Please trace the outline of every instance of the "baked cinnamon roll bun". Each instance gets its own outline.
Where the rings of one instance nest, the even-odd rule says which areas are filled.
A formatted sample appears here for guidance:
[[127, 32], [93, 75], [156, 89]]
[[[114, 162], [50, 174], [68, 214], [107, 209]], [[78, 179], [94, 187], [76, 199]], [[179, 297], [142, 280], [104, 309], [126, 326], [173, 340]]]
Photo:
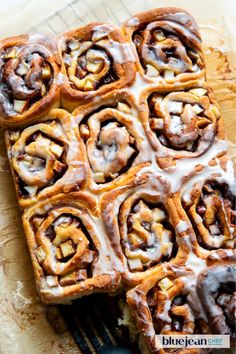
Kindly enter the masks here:
[[90, 167], [90, 174], [88, 171], [87, 185], [94, 191], [105, 191], [123, 183], [126, 179], [126, 176], [134, 173], [144, 165], [142, 164], [150, 160], [150, 156], [147, 143], [145, 140], [145, 134], [141, 124], [137, 118], [137, 108], [128, 94], [124, 95], [116, 93], [111, 97], [104, 97], [102, 104], [82, 106], [74, 111], [73, 115], [78, 123], [80, 136], [84, 147], [84, 153], [87, 158], [88, 164]]
[[138, 69], [141, 73], [165, 88], [182, 87], [185, 85], [189, 87], [194, 84], [200, 79], [204, 78], [205, 72], [205, 67], [201, 45], [201, 41], [197, 25], [194, 19], [185, 10], [174, 8], [163, 8], [153, 10], [136, 15], [125, 23], [123, 29], [127, 39], [135, 45], [139, 60], [137, 63]]
[[63, 34], [60, 42], [61, 46], [64, 68], [65, 80], [61, 87], [62, 104], [67, 110], [72, 111], [78, 105], [102, 96], [106, 93], [111, 91], [131, 84], [135, 76], [134, 57], [132, 46], [126, 42], [121, 32], [118, 27], [111, 25], [99, 23], [93, 23], [83, 27]]
[[105, 225], [112, 245], [117, 255], [125, 267], [123, 277], [125, 282], [132, 285], [136, 284], [158, 269], [163, 263], [168, 262], [179, 266], [184, 264], [189, 250], [183, 242], [180, 246], [178, 239], [179, 235], [175, 230], [173, 226], [173, 220], [170, 216], [170, 210], [173, 206], [170, 200], [164, 195], [168, 193], [168, 183], [162, 176], [148, 176], [140, 171], [136, 176], [134, 182], [121, 188], [110, 191], [103, 196], [101, 202], [101, 206], [103, 221]]
[[[204, 334], [209, 333], [209, 327], [206, 321], [205, 315], [200, 305], [196, 292], [196, 287], [193, 282], [193, 272], [179, 268], [176, 272], [172, 272], [168, 267], [147, 278], [139, 285], [135, 288], [127, 292], [127, 301], [139, 329], [151, 353], [165, 354], [166, 353], [172, 353], [174, 349], [163, 349], [160, 345], [157, 335], [190, 335], [199, 333]], [[192, 349], [183, 349], [179, 351], [185, 354], [190, 354]], [[198, 349], [194, 349], [194, 353], [202, 353], [205, 351]], [[176, 348], [175, 353], [179, 352]]]
[[58, 83], [58, 77], [61, 67], [61, 57], [56, 39], [42, 34], [36, 35], [25, 35], [7, 38], [0, 42], [0, 123], [6, 126], [21, 126], [39, 118], [53, 107], [58, 107], [60, 102], [60, 91]]
[[22, 129], [6, 130], [5, 137], [9, 159], [16, 188], [18, 200], [20, 205], [23, 209], [32, 205], [39, 201], [61, 192], [67, 193], [71, 191], [79, 189], [85, 180], [86, 170], [83, 160], [80, 144], [76, 130], [77, 129], [69, 113], [61, 109], [53, 109], [48, 113], [43, 122]]
[[224, 131], [218, 107], [209, 88], [205, 87], [192, 88], [193, 89], [165, 94], [161, 94], [157, 89], [152, 90], [143, 101], [147, 108], [141, 111], [140, 116], [148, 136], [153, 147], [157, 152], [157, 161], [162, 168], [168, 167], [168, 161], [176, 160], [185, 157], [196, 157], [201, 155], [208, 150], [214, 141], [215, 137], [224, 138]]
[[44, 303], [50, 303], [67, 302], [72, 299], [95, 292], [107, 291], [111, 292], [115, 290], [119, 284], [119, 274], [114, 269], [112, 253], [105, 241], [105, 236], [99, 226], [94, 224], [94, 220], [98, 215], [96, 202], [88, 194], [81, 192], [76, 192], [66, 195], [60, 194], [29, 209], [23, 216], [23, 223], [31, 256], [33, 264], [37, 288], [41, 298]]
[[191, 180], [183, 187], [182, 204], [192, 224], [196, 234], [198, 244], [205, 250], [226, 249], [231, 249], [235, 248], [236, 225], [235, 198], [235, 174], [232, 162], [226, 159], [218, 160], [217, 165], [208, 166], [207, 171], [203, 170], [199, 175]]
[[230, 335], [231, 340], [235, 343], [236, 337], [235, 329], [236, 313], [236, 290], [235, 286], [236, 282], [236, 271], [235, 262], [232, 264], [228, 263], [215, 265], [208, 268], [199, 275], [197, 286], [198, 293], [206, 312], [212, 332], [212, 333], [217, 334]]

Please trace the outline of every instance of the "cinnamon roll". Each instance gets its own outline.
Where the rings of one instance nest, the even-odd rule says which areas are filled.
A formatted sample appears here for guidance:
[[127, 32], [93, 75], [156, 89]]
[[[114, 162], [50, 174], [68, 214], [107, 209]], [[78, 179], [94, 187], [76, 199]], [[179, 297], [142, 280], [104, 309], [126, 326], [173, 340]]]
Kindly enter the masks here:
[[185, 157], [195, 157], [199, 156], [208, 150], [212, 144], [216, 136], [219, 138], [224, 138], [224, 131], [218, 107], [209, 88], [205, 87], [198, 87], [193, 89], [165, 94], [160, 93], [156, 88], [149, 92], [147, 98], [143, 98], [143, 102], [147, 109], [141, 111], [140, 116], [148, 136], [153, 147], [157, 152], [157, 161], [162, 168], [168, 167], [170, 160], [175, 160]]
[[130, 85], [134, 79], [135, 72], [134, 68], [134, 55], [130, 43], [126, 43], [124, 38], [118, 27], [111, 25], [99, 23], [93, 23], [83, 27], [63, 34], [61, 41], [61, 47], [64, 66], [64, 72], [66, 79], [61, 88], [62, 104], [67, 110], [72, 111], [78, 105], [102, 96], [106, 93], [119, 88]]
[[48, 113], [43, 122], [22, 129], [6, 130], [5, 136], [9, 159], [16, 188], [18, 200], [20, 205], [23, 209], [32, 205], [42, 199], [48, 198], [53, 195], [62, 192], [67, 193], [71, 191], [79, 189], [85, 180], [86, 171], [76, 129], [77, 129], [69, 113], [61, 109], [53, 109]]
[[130, 285], [136, 284], [158, 269], [163, 263], [168, 262], [179, 266], [185, 263], [188, 252], [185, 243], [179, 244], [178, 237], [173, 226], [173, 221], [170, 215], [171, 201], [164, 195], [168, 193], [169, 186], [167, 181], [161, 176], [148, 176], [140, 171], [134, 182], [119, 189], [112, 190], [104, 195], [101, 201], [101, 207], [103, 220], [113, 247], [117, 255], [124, 265], [123, 279]]
[[235, 262], [232, 264], [228, 263], [215, 265], [208, 268], [199, 275], [197, 286], [198, 293], [206, 312], [212, 332], [212, 333], [217, 334], [230, 335], [232, 342], [235, 343], [236, 335], [235, 331], [236, 311], [236, 291], [235, 287], [236, 281], [236, 271]]
[[205, 72], [205, 67], [201, 45], [201, 41], [197, 25], [194, 19], [184, 10], [175, 8], [161, 8], [136, 15], [125, 23], [123, 29], [127, 39], [135, 45], [139, 61], [137, 61], [137, 67], [140, 72], [151, 80], [158, 83], [161, 86], [170, 89], [178, 87], [190, 87], [198, 82], [198, 80], [204, 78]]
[[67, 195], [60, 194], [29, 209], [23, 216], [23, 223], [33, 264], [37, 288], [41, 298], [44, 303], [50, 303], [67, 302], [74, 298], [94, 292], [113, 291], [118, 287], [120, 278], [118, 273], [114, 271], [112, 254], [106, 242], [105, 237], [98, 225], [94, 221], [98, 215], [97, 204], [88, 194], [81, 192], [75, 192]]
[[39, 118], [53, 107], [58, 107], [60, 102], [60, 91], [58, 83], [58, 76], [61, 66], [61, 57], [56, 39], [42, 34], [36, 35], [24, 35], [5, 39], [0, 42], [0, 123], [6, 126], [21, 126]]
[[204, 249], [209, 250], [235, 248], [236, 225], [235, 198], [235, 174], [231, 160], [223, 159], [218, 161], [217, 165], [208, 166], [208, 171], [203, 170], [198, 177], [191, 180], [183, 187], [182, 202], [184, 208], [192, 224], [196, 234], [198, 244]]
[[74, 111], [73, 115], [78, 123], [80, 136], [84, 147], [84, 154], [87, 158], [90, 169], [87, 180], [88, 187], [94, 191], [105, 191], [110, 189], [125, 182], [128, 175], [133, 175], [146, 162], [150, 161], [150, 156], [147, 143], [145, 140], [145, 134], [137, 117], [138, 115], [137, 110], [131, 97], [128, 94], [124, 95], [116, 92], [110, 97], [104, 97], [102, 103], [82, 106]]
[[[127, 292], [127, 301], [132, 314], [135, 319], [139, 329], [151, 353], [156, 353], [163, 354], [173, 352], [173, 349], [161, 349], [157, 335], [170, 335], [199, 334], [197, 333], [205, 334], [209, 333], [209, 328], [201, 308], [198, 299], [196, 302], [196, 288], [192, 281], [194, 274], [190, 271], [180, 268], [175, 272], [171, 271], [168, 267], [152, 276], [147, 278], [139, 285], [135, 288]], [[191, 353], [191, 349], [183, 349], [182, 353]], [[203, 353], [204, 351], [199, 349], [195, 349], [194, 353]]]
[[[122, 29], [109, 24], [94, 23], [66, 33], [57, 42], [54, 38], [41, 35], [13, 37], [0, 42], [0, 123], [6, 124], [5, 140], [18, 198], [23, 215], [23, 224], [32, 260], [38, 292], [44, 303], [65, 303], [78, 297], [98, 292], [114, 293], [121, 290], [127, 291], [127, 303], [150, 352], [164, 354], [174, 350], [160, 348], [158, 335], [227, 333], [235, 340], [233, 332], [235, 301], [235, 246], [236, 224], [235, 199], [235, 173], [232, 162], [224, 156], [227, 150], [222, 119], [211, 90], [206, 84], [205, 67], [198, 28], [193, 18], [183, 10], [171, 8], [148, 11], [128, 20]], [[178, 354], [204, 354], [204, 349], [177, 349]]]

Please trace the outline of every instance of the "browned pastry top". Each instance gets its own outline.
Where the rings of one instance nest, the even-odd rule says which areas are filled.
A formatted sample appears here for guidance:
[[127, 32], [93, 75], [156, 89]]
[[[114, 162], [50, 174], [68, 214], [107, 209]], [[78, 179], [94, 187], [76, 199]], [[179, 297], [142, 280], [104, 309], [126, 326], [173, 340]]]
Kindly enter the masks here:
[[[229, 334], [234, 342], [233, 328], [235, 303], [234, 275], [236, 226], [235, 199], [235, 172], [232, 161], [226, 156], [227, 149], [222, 118], [213, 94], [206, 82], [205, 66], [200, 37], [195, 20], [184, 9], [164, 8], [150, 11], [132, 17], [120, 28], [111, 24], [95, 23], [65, 33], [58, 39], [41, 35], [11, 37], [0, 42], [0, 122], [8, 128], [5, 133], [6, 144], [17, 194], [22, 213], [23, 224], [33, 265], [38, 292], [45, 303], [67, 302], [77, 297], [97, 292], [112, 293], [128, 289], [127, 302], [138, 328], [151, 352], [162, 354], [169, 352], [158, 348], [157, 334]], [[183, 349], [177, 353], [204, 353], [199, 349]]]

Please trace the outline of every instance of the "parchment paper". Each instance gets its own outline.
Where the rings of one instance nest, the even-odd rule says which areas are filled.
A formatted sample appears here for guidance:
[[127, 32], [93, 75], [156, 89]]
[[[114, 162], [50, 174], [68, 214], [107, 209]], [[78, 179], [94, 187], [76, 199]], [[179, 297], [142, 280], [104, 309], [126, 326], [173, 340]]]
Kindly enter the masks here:
[[[93, 0], [49, 0], [24, 0], [0, 12], [0, 29], [1, 37], [35, 31], [54, 32], [59, 33], [71, 28], [96, 20], [120, 23], [135, 13], [160, 6], [174, 6], [183, 8], [189, 11], [199, 23], [204, 45], [208, 80], [213, 89], [221, 109], [224, 120], [229, 141], [236, 144], [236, 34], [236, 9], [235, 0], [226, 0], [222, 1], [206, 0], [191, 1], [183, 0], [162, 1], [152, 0], [109, 0], [105, 1]], [[35, 289], [31, 264], [23, 232], [14, 189], [2, 137], [2, 133], [0, 130], [0, 354], [39, 354], [43, 353], [52, 354], [73, 354], [79, 352], [63, 322], [58, 320], [58, 315], [55, 308], [43, 306], [40, 302]], [[230, 155], [234, 155], [235, 147], [231, 144]]]

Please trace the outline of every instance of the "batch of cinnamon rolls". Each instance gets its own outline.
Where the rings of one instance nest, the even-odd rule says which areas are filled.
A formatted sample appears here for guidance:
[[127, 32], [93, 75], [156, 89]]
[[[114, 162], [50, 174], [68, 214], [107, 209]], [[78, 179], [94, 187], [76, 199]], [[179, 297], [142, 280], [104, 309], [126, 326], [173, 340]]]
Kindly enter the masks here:
[[[94, 23], [66, 33], [59, 38], [38, 34], [8, 38], [0, 42], [0, 122], [5, 128], [6, 145], [34, 271], [38, 291], [43, 303], [66, 303], [73, 299], [96, 292], [115, 293], [122, 289], [127, 292], [127, 303], [145, 345], [150, 353], [168, 353], [167, 349], [159, 349], [156, 334], [229, 334], [234, 344], [235, 302], [235, 287], [236, 277], [234, 243], [236, 227], [235, 197], [236, 193], [235, 174], [232, 162], [226, 155], [227, 149], [222, 118], [211, 90], [206, 83], [205, 66], [198, 29], [195, 20], [183, 10], [172, 8], [161, 8], [131, 17], [121, 28], [110, 24]], [[203, 353], [203, 349], [194, 349], [194, 353]], [[189, 348], [180, 353], [193, 353]]]

